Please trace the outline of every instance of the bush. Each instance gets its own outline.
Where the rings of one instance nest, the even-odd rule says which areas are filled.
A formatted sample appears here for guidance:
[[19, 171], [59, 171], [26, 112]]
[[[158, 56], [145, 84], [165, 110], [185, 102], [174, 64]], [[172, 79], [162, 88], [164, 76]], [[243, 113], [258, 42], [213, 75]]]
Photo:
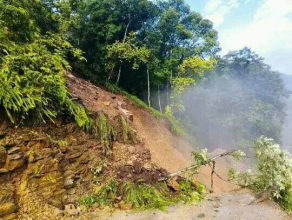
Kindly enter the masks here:
[[65, 113], [74, 117], [79, 126], [89, 126], [89, 119], [83, 106], [75, 104], [69, 96], [66, 86], [64, 75], [64, 70], [68, 70], [71, 68], [65, 58], [69, 53], [80, 58], [80, 50], [74, 50], [70, 44], [56, 35], [49, 35], [43, 38], [38, 37], [31, 43], [23, 44], [19, 45], [12, 42], [7, 42], [2, 46], [6, 53], [2, 58], [0, 62], [0, 103], [4, 108], [11, 121], [14, 122], [19, 119], [23, 120], [30, 117], [38, 120], [44, 122], [48, 119], [52, 120], [57, 117]]
[[114, 179], [110, 179], [107, 185], [101, 187], [94, 195], [82, 197], [79, 201], [80, 206], [81, 205], [84, 205], [90, 207], [95, 204], [102, 206], [106, 205], [109, 206], [113, 206], [114, 203], [117, 197], [117, 184], [115, 180]]
[[172, 204], [172, 203], [163, 193], [159, 191], [156, 187], [145, 184], [135, 184], [130, 182], [126, 182], [122, 187], [122, 192], [125, 196], [125, 202], [133, 205], [134, 208], [139, 209], [145, 210], [146, 209], [158, 209], [163, 210], [165, 211], [167, 206]]
[[241, 173], [234, 170], [230, 170], [229, 174], [230, 178], [237, 181], [240, 185], [248, 186], [257, 191], [263, 192], [264, 191], [270, 191], [273, 198], [285, 209], [292, 212], [292, 159], [290, 154], [286, 151], [281, 150], [279, 145], [275, 144], [273, 140], [262, 136], [254, 142], [254, 147], [256, 162], [257, 171], [257, 175], [253, 175], [251, 171], [249, 170], [246, 172]]
[[257, 167], [260, 174], [255, 180], [256, 186], [258, 186], [259, 190], [265, 190], [269, 189], [272, 190], [272, 195], [283, 207], [289, 211], [292, 211], [292, 158], [290, 153], [286, 151], [282, 151], [279, 145], [275, 144], [273, 140], [264, 137], [260, 137], [254, 144], [255, 150], [255, 154], [257, 161]]

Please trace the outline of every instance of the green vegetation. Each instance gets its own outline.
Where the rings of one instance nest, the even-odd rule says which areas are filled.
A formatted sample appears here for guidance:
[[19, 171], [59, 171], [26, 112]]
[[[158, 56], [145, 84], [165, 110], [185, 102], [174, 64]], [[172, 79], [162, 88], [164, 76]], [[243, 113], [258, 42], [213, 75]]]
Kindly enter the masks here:
[[93, 135], [97, 138], [101, 140], [101, 143], [104, 147], [104, 154], [109, 155], [112, 153], [112, 147], [113, 143], [116, 139], [117, 135], [116, 129], [110, 124], [106, 116], [104, 115], [99, 115], [92, 123], [92, 129]]
[[289, 211], [292, 211], [292, 193], [291, 195], [292, 187], [292, 158], [290, 154], [286, 151], [281, 150], [279, 145], [275, 144], [273, 140], [265, 137], [261, 137], [256, 141], [254, 142], [254, 146], [257, 172], [255, 176], [251, 171], [243, 172], [238, 172], [233, 169], [229, 171], [229, 178], [232, 180], [237, 182], [242, 185], [248, 186], [257, 191], [263, 192], [264, 191], [270, 191], [273, 198], [284, 208]]
[[[281, 132], [285, 117], [285, 106], [284, 101], [289, 95], [278, 72], [272, 71], [261, 57], [248, 48], [231, 52], [223, 57], [219, 56], [218, 34], [213, 28], [213, 24], [197, 13], [191, 11], [189, 6], [182, 0], [153, 1], [147, 0], [17, 0], [5, 1], [1, 0], [0, 5], [0, 111], [4, 110], [14, 124], [54, 122], [57, 117], [73, 120], [100, 140], [106, 155], [111, 155], [113, 143], [118, 137], [125, 142], [134, 140], [132, 129], [124, 117], [120, 118], [117, 126], [112, 125], [104, 113], [93, 119], [89, 118], [86, 108], [75, 102], [68, 92], [66, 85], [66, 73], [71, 70], [96, 83], [104, 84], [113, 92], [123, 94], [138, 106], [146, 109], [157, 118], [168, 119], [172, 132], [185, 137], [195, 136], [206, 147], [216, 143], [248, 146], [252, 141], [262, 135], [271, 137], [278, 142], [281, 136]], [[241, 174], [231, 169], [230, 176], [246, 186], [251, 185], [260, 191], [271, 190], [273, 198], [288, 210], [292, 211], [291, 155], [283, 151], [269, 139], [262, 137], [255, 142], [254, 149], [259, 174], [255, 176], [248, 171]], [[128, 182], [121, 189], [127, 202], [132, 203], [135, 208], [163, 208], [175, 201], [191, 202], [200, 200], [204, 190], [188, 181], [180, 182], [181, 192], [171, 194], [167, 187], [159, 186], [151, 186], [141, 183], [137, 185]], [[93, 196], [82, 198], [79, 203], [89, 205], [113, 205], [119, 190], [116, 182], [112, 179], [108, 185], [104, 186]], [[208, 164], [207, 151], [193, 153], [198, 165]], [[238, 160], [245, 155], [241, 152], [234, 152], [233, 157]], [[53, 143], [63, 146], [67, 142], [54, 140], [48, 136]], [[102, 168], [98, 167], [92, 172], [96, 176], [100, 174]], [[35, 167], [34, 173], [38, 174], [41, 168]], [[147, 104], [140, 99], [147, 100]]]
[[190, 180], [183, 180], [179, 182], [180, 186], [180, 191], [176, 192], [172, 192], [167, 186], [166, 183], [161, 183], [153, 185], [150, 185], [142, 182], [138, 183], [133, 183], [128, 181], [122, 184], [118, 187], [115, 180], [111, 179], [107, 185], [100, 187], [94, 195], [82, 197], [79, 201], [80, 204], [90, 207], [95, 204], [101, 206], [113, 206], [117, 202], [116, 198], [120, 195], [122, 197], [125, 204], [129, 204], [135, 209], [141, 210], [152, 209], [159, 209], [165, 211], [167, 210], [167, 206], [173, 205], [180, 202], [189, 203], [195, 203], [201, 201], [204, 197], [205, 191], [205, 187], [202, 185], [196, 185]]
[[[0, 105], [14, 123], [29, 121], [45, 122], [59, 117], [68, 116], [76, 121], [78, 125], [90, 130], [91, 122], [84, 107], [74, 102], [67, 90], [64, 73], [71, 70], [96, 83], [105, 84], [110, 90], [124, 94], [138, 106], [148, 109], [156, 118], [167, 118], [174, 133], [179, 135], [195, 137], [198, 142], [205, 146], [209, 145], [218, 130], [228, 134], [235, 144], [248, 144], [260, 135], [265, 135], [279, 141], [281, 130], [285, 116], [283, 100], [288, 94], [278, 73], [273, 71], [264, 63], [262, 58], [247, 48], [230, 53], [224, 57], [219, 56], [218, 34], [213, 28], [213, 24], [197, 13], [191, 11], [189, 6], [182, 0], [153, 1], [147, 0], [123, 0], [119, 2], [108, 0], [41, 0], [0, 1]], [[106, 146], [110, 144], [107, 137], [102, 140]]]
[[129, 140], [134, 141], [135, 138], [131, 127], [123, 116], [120, 116], [120, 120], [122, 133], [122, 139], [125, 143]]
[[79, 201], [80, 206], [81, 205], [84, 205], [90, 207], [95, 204], [96, 204], [100, 206], [113, 206], [115, 202], [117, 195], [117, 184], [115, 180], [114, 179], [110, 179], [107, 185], [103, 186], [99, 189], [97, 191], [95, 195], [82, 197]]
[[187, 132], [183, 129], [179, 123], [179, 122], [173, 115], [172, 110], [170, 106], [166, 106], [165, 110], [165, 114], [164, 115], [169, 122], [170, 123], [171, 129], [175, 134], [180, 135], [184, 137], [187, 137]]
[[[139, 209], [145, 210], [146, 209], [158, 209], [163, 210], [165, 211], [167, 206], [171, 205], [173, 203], [166, 197], [165, 193], [160, 192], [160, 190], [156, 187], [145, 184], [135, 184], [130, 182], [126, 182], [122, 187], [122, 194], [124, 194], [126, 198], [125, 197], [125, 202], [129, 204], [132, 204], [134, 208]], [[168, 189], [164, 189], [165, 191]]]
[[12, 122], [18, 122], [29, 118], [33, 118], [37, 121], [45, 122], [48, 119], [52, 120], [55, 118], [64, 114], [71, 115], [80, 126], [88, 127], [89, 119], [83, 107], [74, 103], [67, 92], [64, 75], [64, 70], [70, 70], [70, 66], [67, 57], [77, 60], [82, 58], [81, 51], [72, 47], [70, 43], [62, 38], [63, 30], [59, 29], [50, 29], [50, 25], [62, 26], [62, 19], [56, 15], [53, 19], [54, 13], [39, 1], [17, 1], [5, 2], [1, 1], [0, 6], [0, 101], [0, 105], [5, 109], [7, 114]]

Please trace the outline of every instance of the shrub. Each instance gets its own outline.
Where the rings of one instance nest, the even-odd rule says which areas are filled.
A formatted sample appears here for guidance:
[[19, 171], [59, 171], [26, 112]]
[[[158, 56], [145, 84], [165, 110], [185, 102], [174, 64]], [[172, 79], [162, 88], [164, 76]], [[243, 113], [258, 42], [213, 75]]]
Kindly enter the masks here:
[[2, 48], [6, 51], [5, 55], [1, 57], [0, 64], [0, 103], [4, 108], [11, 121], [14, 122], [18, 119], [23, 120], [30, 117], [38, 120], [44, 122], [48, 119], [52, 120], [57, 117], [65, 113], [74, 117], [79, 126], [88, 126], [89, 119], [83, 106], [75, 104], [69, 96], [65, 83], [64, 70], [70, 69], [69, 63], [65, 60], [66, 55], [70, 53], [77, 57], [80, 57], [80, 50], [74, 50], [70, 44], [56, 35], [49, 35], [42, 38], [38, 36], [33, 42], [19, 45], [12, 42], [7, 42]]
[[104, 148], [104, 153], [109, 155], [110, 154], [112, 153], [112, 149], [113, 141], [115, 141], [117, 136], [115, 128], [110, 124], [106, 116], [104, 115], [100, 115], [93, 121], [92, 126], [93, 133], [95, 136], [96, 137], [100, 139], [102, 144]]
[[290, 154], [286, 151], [281, 150], [279, 145], [275, 144], [273, 140], [262, 136], [254, 142], [254, 147], [256, 163], [257, 171], [257, 175], [253, 175], [250, 170], [242, 173], [232, 170], [228, 173], [231, 179], [235, 180], [241, 184], [243, 184], [261, 192], [264, 191], [271, 191], [272, 197], [284, 208], [289, 211], [292, 211], [292, 159]]
[[165, 211], [167, 206], [172, 204], [172, 203], [164, 194], [159, 191], [156, 187], [145, 184], [137, 184], [137, 185], [131, 182], [126, 182], [122, 187], [122, 192], [125, 196], [126, 197], [125, 202], [128, 203], [133, 204], [133, 207], [137, 209], [143, 209], [141, 210], [150, 209], [158, 209], [163, 210]]
[[106, 205], [108, 206], [112, 206], [114, 203], [116, 199], [117, 195], [117, 184], [115, 180], [114, 179], [110, 179], [107, 185], [103, 186], [93, 195], [83, 197], [79, 200], [79, 204], [82, 205], [84, 205], [90, 207], [95, 204], [102, 206]]

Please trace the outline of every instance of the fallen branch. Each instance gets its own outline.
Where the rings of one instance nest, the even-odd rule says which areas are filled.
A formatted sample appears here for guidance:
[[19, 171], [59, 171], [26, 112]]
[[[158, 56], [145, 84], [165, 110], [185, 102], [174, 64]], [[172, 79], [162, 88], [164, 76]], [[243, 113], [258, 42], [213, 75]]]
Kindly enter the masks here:
[[233, 151], [228, 151], [224, 153], [218, 155], [210, 159], [203, 164], [196, 164], [191, 166], [175, 172], [168, 175], [167, 177], [161, 178], [158, 181], [160, 182], [165, 181], [175, 176], [178, 176], [191, 170], [195, 170], [202, 166], [205, 166], [211, 163], [212, 163], [219, 158], [226, 156], [230, 156], [231, 155], [238, 150], [231, 150]]

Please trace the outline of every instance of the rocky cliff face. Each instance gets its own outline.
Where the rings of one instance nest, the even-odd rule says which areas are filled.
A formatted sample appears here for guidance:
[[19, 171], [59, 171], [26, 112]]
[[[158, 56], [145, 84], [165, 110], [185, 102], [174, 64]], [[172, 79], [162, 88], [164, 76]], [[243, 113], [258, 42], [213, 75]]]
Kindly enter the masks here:
[[[101, 89], [94, 86], [87, 87], [81, 83], [77, 85], [78, 79], [72, 76], [68, 81], [72, 83], [72, 94], [83, 102], [89, 110], [91, 115], [97, 118], [102, 116], [106, 123], [114, 132], [111, 142], [106, 144], [104, 139], [100, 137], [100, 129], [97, 124], [96, 132], [88, 132], [65, 120], [61, 120], [41, 126], [25, 126], [15, 127], [3, 116], [0, 120], [0, 218], [9, 219], [61, 219], [67, 216], [78, 215], [83, 211], [78, 207], [78, 198], [92, 193], [97, 186], [105, 182], [110, 178], [115, 178], [119, 184], [127, 180], [138, 181], [142, 179], [147, 182], [154, 182], [167, 172], [159, 168], [151, 161], [150, 151], [145, 147], [144, 140], [140, 137], [133, 124], [133, 115], [127, 108], [127, 104], [115, 95], [106, 92], [100, 93]], [[81, 99], [76, 91], [81, 91], [86, 88], [86, 98]], [[109, 148], [109, 152], [105, 152], [105, 147]], [[85, 87], [79, 89], [78, 85]]]

